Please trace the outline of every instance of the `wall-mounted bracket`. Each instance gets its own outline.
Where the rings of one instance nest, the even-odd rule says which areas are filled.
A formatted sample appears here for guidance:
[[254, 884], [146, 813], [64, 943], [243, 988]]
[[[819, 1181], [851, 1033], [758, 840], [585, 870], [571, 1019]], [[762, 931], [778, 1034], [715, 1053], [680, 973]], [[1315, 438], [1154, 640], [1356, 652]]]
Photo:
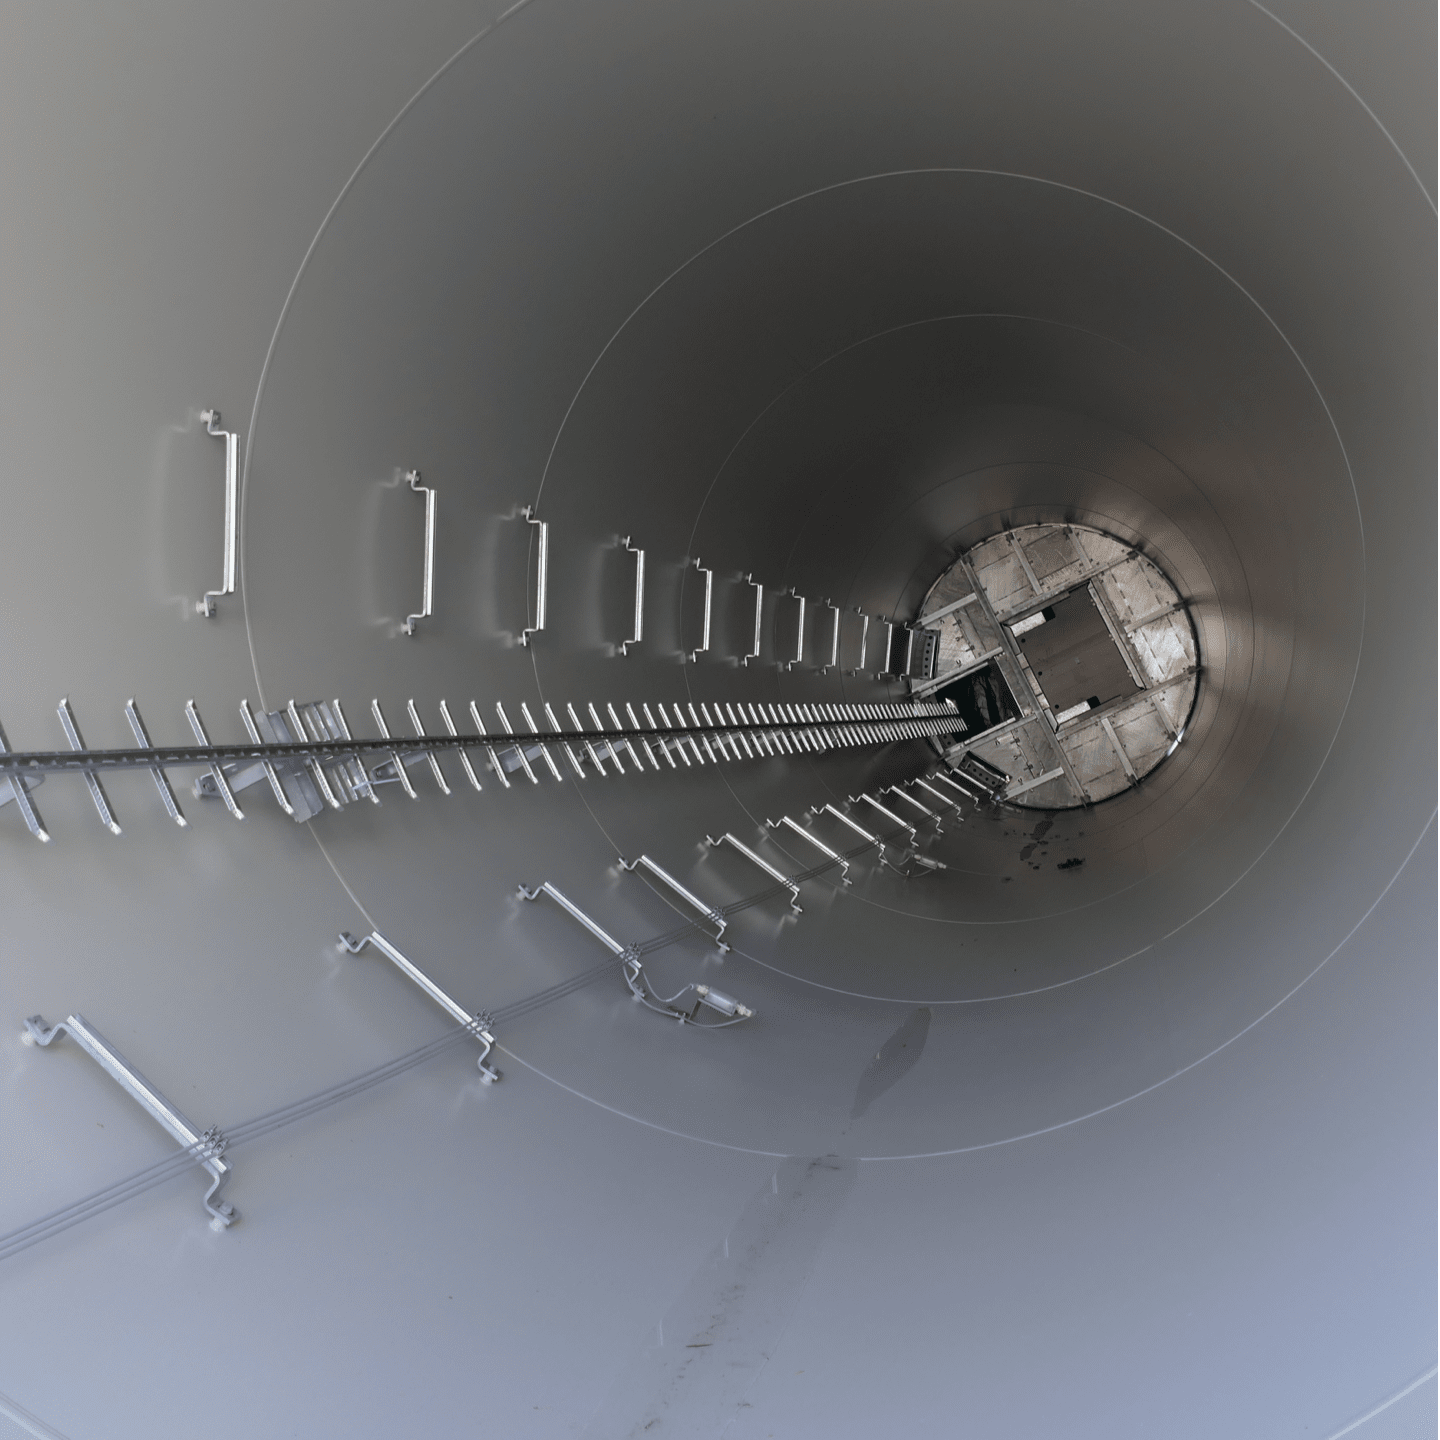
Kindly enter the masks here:
[[234, 594], [238, 547], [238, 434], [220, 429], [221, 412], [213, 408], [202, 412], [200, 418], [206, 425], [208, 434], [225, 441], [224, 545], [222, 584], [218, 590], [208, 591], [196, 604], [196, 612], [206, 618], [213, 618], [216, 612], [215, 602], [219, 597]]
[[[713, 737], [715, 747], [721, 760], [741, 759], [740, 750], [733, 737], [717, 733]], [[689, 704], [692, 720], [710, 730], [717, 730], [724, 722], [724, 716], [717, 718], [712, 716], [706, 703], [701, 701], [699, 708], [700, 716], [696, 720], [694, 704]], [[731, 748], [727, 750], [727, 739]]]
[[[538, 778], [531, 767], [523, 746], [517, 743], [513, 748], [520, 766], [532, 784], [538, 784]], [[514, 730], [503, 708], [503, 704], [497, 701], [496, 706], [497, 714], [507, 735], [514, 736]]]
[[791, 909], [796, 913], [803, 913], [803, 909], [798, 902], [799, 886], [793, 881], [732, 835], [728, 832], [717, 838], [705, 836], [705, 843], [713, 848], [727, 843], [780, 884], [791, 892]]
[[390, 960], [410, 980], [461, 1025], [467, 1027], [484, 1046], [477, 1062], [483, 1084], [491, 1084], [501, 1079], [501, 1073], [487, 1062], [494, 1045], [493, 1018], [486, 1012], [470, 1013], [377, 931], [372, 931], [369, 935], [358, 940], [348, 932], [340, 932], [339, 945], [350, 954], [359, 954], [369, 945], [373, 945]]
[[855, 668], [849, 672], [853, 676], [857, 676], [864, 672], [865, 665], [870, 617], [857, 609], [856, 613], [860, 615], [862, 622], [859, 659]]
[[[317, 758], [312, 757], [305, 762], [319, 792], [329, 807], [336, 810], [342, 808], [341, 803], [330, 784], [324, 768]], [[299, 741], [322, 738], [322, 732], [314, 724], [308, 731], [293, 697], [287, 702], [286, 711], [291, 731]]]
[[823, 813], [829, 814], [877, 848], [879, 855], [883, 860], [885, 853], [885, 845], [878, 836], [867, 831], [851, 818], [827, 802], [823, 807], [811, 807], [810, 813], [817, 816]]
[[894, 678], [894, 672], [890, 671], [891, 653], [893, 646], [893, 634], [896, 627], [893, 621], [881, 617], [881, 622], [885, 627], [885, 635], [882, 666], [875, 672], [878, 679]]
[[849, 860], [842, 856], [797, 823], [787, 815], [783, 815], [779, 821], [765, 821], [767, 825], [774, 829], [784, 825], [797, 835], [819, 850], [842, 868], [842, 884], [851, 884], [848, 873], [850, 866]]
[[[438, 759], [434, 752], [428, 749], [423, 752], [430, 766], [434, 778], [442, 794], [448, 796], [452, 793]], [[411, 697], [407, 702], [407, 712], [417, 737], [424, 737], [425, 731], [414, 701]]]
[[[671, 750], [671, 741], [666, 737], [654, 736], [655, 743], [672, 770], [678, 768]], [[646, 724], [652, 731], [657, 728], [655, 720], [648, 703], [642, 702], [642, 709], [646, 718]], [[684, 754], [683, 743], [677, 739], [673, 742], [683, 761], [689, 764], [688, 757]], [[632, 707], [628, 701], [625, 707], [633, 722], [635, 717]]]
[[964, 784], [949, 774], [941, 771], [932, 772], [932, 778], [950, 786], [966, 799], [978, 804], [983, 800], [994, 800], [994, 795], [974, 781]]
[[518, 886], [518, 894], [527, 901], [534, 901], [543, 894], [549, 896], [618, 957], [630, 956], [635, 948], [623, 945], [565, 897], [551, 882], [546, 881], [535, 887], [526, 887], [523, 883]]
[[[609, 739], [600, 742], [607, 751], [619, 774], [625, 774], [624, 766], [613, 739]], [[597, 711], [593, 702], [587, 702], [587, 708], [596, 731], [602, 731], [606, 728]]]
[[[643, 749], [653, 768], [658, 771], [660, 767], [656, 759], [649, 739], [642, 734], [640, 742]], [[638, 731], [643, 730], [631, 702], [625, 702], [625, 708], [631, 729]], [[672, 769], [676, 768], [674, 760], [669, 754], [663, 741], [656, 741]], [[653, 722], [650, 728], [654, 729]]]
[[859, 796], [847, 796], [847, 803], [856, 804], [862, 801], [866, 802], [889, 820], [907, 831], [913, 840], [917, 835], [916, 829], [902, 818], [884, 806], [875, 798], [862, 792]]
[[[378, 805], [380, 801], [362, 761], [356, 756], [339, 766], [353, 796], [363, 796]], [[330, 735], [348, 742], [353, 739], [340, 699], [336, 697], [327, 705], [323, 702], [317, 702], [312, 706], [322, 718]]]
[[780, 752], [779, 748], [765, 729], [766, 722], [754, 703], [741, 703], [740, 710], [743, 723], [748, 723], [752, 727], [751, 738], [764, 756], [776, 757]]
[[[548, 895], [608, 948], [621, 963], [624, 980], [634, 999], [650, 1009], [683, 1023], [695, 1023], [694, 1017], [702, 1003], [728, 1017], [726, 1024], [753, 1017], [755, 1012], [732, 998], [708, 986], [691, 983], [673, 996], [663, 998], [654, 992], [645, 976], [638, 946], [621, 944], [547, 881], [533, 888], [520, 884], [517, 891], [524, 900], [533, 901], [543, 894]], [[676, 1008], [676, 1002], [693, 992], [697, 999], [688, 1011]]]
[[421, 608], [418, 612], [408, 615], [402, 627], [402, 632], [408, 636], [414, 636], [416, 623], [419, 619], [432, 617], [433, 612], [434, 550], [436, 526], [437, 493], [435, 488], [422, 485], [419, 470], [412, 470], [405, 473], [403, 478], [413, 491], [425, 495], [423, 572]]
[[627, 863], [622, 855], [618, 860], [621, 870], [632, 872], [641, 865], [717, 928], [716, 942], [721, 953], [728, 953], [730, 946], [722, 940], [728, 923], [722, 912], [707, 904], [646, 855], [642, 855], [635, 861]]
[[763, 584], [753, 581], [753, 575], [747, 574], [744, 581], [755, 589], [755, 607], [752, 649], [742, 660], [742, 664], [746, 666], [759, 659], [761, 650], [763, 602]]
[[824, 607], [830, 610], [833, 616], [832, 629], [828, 660], [819, 667], [819, 673], [823, 674], [832, 669], [837, 668], [840, 636], [841, 616], [841, 609], [834, 605], [832, 601], [827, 600]]
[[[697, 742], [693, 735], [677, 740], [676, 748], [688, 766], [690, 762], [685, 750], [685, 744], [687, 739], [696, 764], [703, 766], [706, 762]], [[683, 731], [687, 728], [680, 705], [674, 702], [674, 717], [673, 728]], [[662, 720], [667, 726], [671, 726], [671, 718], [663, 703], [656, 701]]]
[[[412, 800], [418, 800], [418, 795], [408, 778], [402, 758], [397, 749], [390, 749], [388, 764], [394, 771], [393, 777]], [[390, 739], [390, 732], [377, 697], [372, 699], [372, 716], [383, 739]], [[377, 766], [376, 780], [380, 779]], [[483, 731], [483, 726], [478, 727]]]
[[49, 1028], [39, 1014], [28, 1018], [21, 1038], [26, 1044], [47, 1047], [62, 1033], [66, 1033], [188, 1151], [193, 1152], [194, 1161], [209, 1172], [213, 1180], [204, 1198], [205, 1207], [211, 1216], [210, 1227], [219, 1232], [239, 1218], [231, 1205], [217, 1201], [218, 1193], [233, 1168], [223, 1157], [226, 1146], [225, 1136], [214, 1126], [202, 1133], [120, 1054], [116, 1049], [77, 1012]]
[[549, 747], [542, 741], [538, 739], [539, 731], [526, 702], [522, 701], [520, 705], [521, 714], [532, 735], [536, 737], [536, 746], [550, 771], [556, 783], [563, 783], [563, 775], [552, 755]]
[[[285, 813], [294, 817], [296, 812], [284, 789], [274, 764], [267, 759], [260, 762], [262, 772], [270, 786], [274, 797]], [[239, 708], [244, 726], [251, 741], [256, 744], [264, 743], [247, 699], [242, 698]], [[139, 727], [138, 714], [132, 719], [132, 728], [141, 744], [148, 745], [148, 739], [143, 738], [143, 727]], [[152, 771], [160, 782], [164, 772]], [[162, 799], [169, 787], [167, 782], [162, 788]]]
[[[644, 774], [644, 766], [632, 740], [625, 736], [623, 742], [638, 772]], [[612, 703], [607, 702], [606, 708], [613, 730], [622, 731], [625, 727]], [[642, 739], [642, 744], [654, 770], [658, 770], [659, 766], [649, 748]]]
[[639, 644], [643, 637], [643, 614], [645, 579], [645, 551], [632, 545], [630, 536], [625, 536], [621, 542], [624, 549], [635, 555], [636, 559], [634, 605], [634, 611], [631, 637], [620, 645], [621, 655], [627, 655], [630, 646]]
[[[708, 739], [702, 736], [706, 747], [705, 754], [701, 751], [699, 741], [692, 735], [686, 737], [697, 762], [702, 766], [706, 763], [707, 752], [712, 763], [717, 759], [710, 748]], [[679, 702], [673, 702], [675, 728], [683, 730], [689, 729]], [[664, 704], [658, 704], [662, 717], [668, 719]], [[683, 741], [679, 747], [683, 755], [684, 752]], [[694, 713], [692, 705], [691, 710], [693, 719]]]
[[694, 566], [705, 578], [701, 643], [696, 649], [690, 652], [690, 661], [695, 662], [699, 654], [709, 652], [711, 641], [711, 626], [713, 591], [713, 569], [705, 569], [698, 558], [693, 561]]
[[535, 518], [533, 506], [524, 506], [520, 513], [528, 523], [538, 528], [537, 582], [535, 624], [524, 629], [519, 640], [522, 645], [528, 645], [532, 635], [544, 631], [546, 626], [548, 587], [548, 523]]
[[942, 803], [946, 808], [945, 812], [954, 811], [954, 818], [963, 821], [963, 816], [959, 814], [958, 802], [936, 789], [922, 778], [916, 777], [911, 783], [925, 790]]
[[[265, 780], [282, 811], [298, 822], [309, 820], [327, 808], [341, 809], [352, 800], [363, 798], [380, 803], [360, 756], [342, 754], [321, 756], [300, 754], [273, 759], [261, 755], [225, 762], [218, 768], [232, 796]], [[284, 710], [254, 714], [247, 699], [240, 702], [241, 719], [253, 745], [343, 745], [353, 740], [339, 699], [328, 701], [288, 702]], [[204, 774], [194, 782], [194, 794], [203, 799], [222, 796], [212, 774]]]
[[[685, 748], [685, 739], [678, 737], [658, 738], [662, 752], [673, 768], [675, 768], [674, 755], [678, 754], [681, 760], [687, 768], [693, 768], [691, 759]], [[642, 709], [651, 728], [658, 728], [648, 702], [642, 702]], [[669, 718], [664, 706], [657, 701], [657, 705], [669, 729]]]
[[[31, 834], [43, 843], [49, 843], [51, 839], [29, 794], [30, 789], [44, 782], [43, 774], [26, 777], [21, 775], [19, 766], [0, 767], [0, 807], [14, 800]], [[11, 753], [2, 727], [0, 727], [0, 758]]]
[[[604, 778], [606, 774], [603, 762], [593, 743], [582, 735], [582, 745], [600, 777]], [[583, 732], [583, 726], [576, 712], [573, 704], [567, 702], [567, 712], [575, 732]]]
[[[743, 704], [741, 715], [737, 717], [734, 705], [727, 701], [723, 708], [731, 725], [736, 727], [732, 735], [732, 745], [737, 739], [749, 758], [757, 758], [762, 752], [759, 748], [759, 734], [754, 735], [755, 746], [752, 746], [751, 737], [747, 736], [744, 728], [747, 722], [743, 716]], [[717, 712], [723, 707], [716, 701]]]
[[[299, 823], [314, 817], [333, 801], [335, 809], [341, 806], [327, 778], [328, 801], [314, 778], [312, 766], [318, 762], [301, 757], [273, 761], [263, 758], [225, 762], [220, 769], [232, 795], [266, 780], [281, 810]], [[247, 700], [242, 699], [239, 707], [243, 724], [252, 743], [257, 744], [304, 742], [321, 735], [336, 740], [347, 734], [328, 717], [322, 727], [305, 728], [298, 717], [302, 711], [309, 716], [319, 708], [319, 702], [305, 702], [297, 707], [292, 700], [285, 710], [254, 715]], [[363, 793], [373, 796], [373, 789], [361, 763], [353, 757], [338, 764], [335, 778], [349, 799]], [[211, 774], [203, 775], [194, 782], [194, 792], [199, 799], [220, 798], [220, 791]]]
[[[115, 818], [106, 793], [97, 774], [90, 770], [83, 770], [83, 775], [102, 824], [115, 836], [121, 836], [122, 830]], [[86, 748], [80, 735], [67, 697], [61, 699], [57, 708], [58, 717], [72, 751], [82, 751]]]
[[788, 672], [803, 661], [806, 606], [806, 599], [792, 586], [789, 593], [793, 598], [797, 599], [799, 608], [798, 613], [795, 656], [790, 661], [786, 662], [784, 667]]
[[934, 821], [937, 832], [941, 830], [941, 816], [894, 784], [888, 787], [889, 792], [922, 812], [926, 817]]
[[987, 800], [997, 800], [1002, 798], [1012, 780], [1002, 770], [968, 751], [964, 751], [957, 760], [946, 759], [946, 770], [937, 773], [937, 777], [951, 783], [959, 781], [979, 789]]
[[[483, 788], [474, 770], [468, 754], [462, 747], [457, 753], [466, 775], [474, 790], [479, 791]], [[448, 708], [447, 701], [443, 697], [439, 702], [440, 712], [448, 733], [453, 737], [458, 737], [458, 731]]]
[[[490, 759], [492, 769], [507, 790], [511, 787], [510, 781], [494, 747], [488, 744], [486, 748]], [[469, 703], [469, 710], [474, 724], [478, 733], [485, 734], [486, 728], [481, 718], [476, 702], [472, 699]]]
[[[576, 773], [577, 778], [584, 779], [585, 775], [582, 763], [569, 743], [562, 741], [562, 746]], [[558, 734], [564, 734], [549, 702], [545, 702], [544, 708], [547, 718], [553, 731]]]
[[[224, 801], [229, 812], [237, 819], [244, 819], [243, 811], [239, 807], [224, 775], [220, 764], [212, 764], [209, 768], [209, 775], [217, 792]], [[203, 746], [208, 747], [210, 743], [193, 698], [187, 700], [185, 707], [186, 718], [198, 743]]]

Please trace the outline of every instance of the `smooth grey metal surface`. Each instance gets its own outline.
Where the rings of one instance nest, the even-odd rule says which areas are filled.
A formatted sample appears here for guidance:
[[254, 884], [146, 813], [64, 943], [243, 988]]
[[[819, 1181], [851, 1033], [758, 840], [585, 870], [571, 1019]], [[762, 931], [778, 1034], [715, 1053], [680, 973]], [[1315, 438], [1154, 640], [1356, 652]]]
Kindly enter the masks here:
[[[376, 695], [387, 709], [455, 689], [559, 715], [565, 703], [789, 707], [893, 699], [862, 616], [908, 616], [956, 553], [1022, 523], [1088, 524], [1138, 545], [1172, 577], [1195, 618], [1206, 672], [1186, 742], [1136, 790], [1054, 819], [980, 803], [926, 845], [945, 870], [910, 879], [868, 859], [807, 883], [803, 915], [771, 902], [731, 916], [724, 958], [698, 942], [646, 960], [657, 990], [740, 994], [756, 1016], [716, 1037], [645, 1015], [619, 987], [584, 987], [505, 1031], [505, 1084], [486, 1088], [458, 1051], [249, 1151], [226, 1235], [195, 1228], [181, 1182], [6, 1261], [0, 1392], [68, 1437], [316, 1435], [464, 1434], [478, 1413], [501, 1435], [985, 1435], [1361, 1436], [1433, 1364], [1434, 685], [1433, 14], [1409, 3], [794, 4], [529, 3], [507, 13], [450, 0], [342, 11], [322, 2], [234, 10], [165, 0], [112, 15], [14, 9], [0, 56], [6, 565], [0, 575], [0, 706], [11, 751], [51, 746], [55, 696], [68, 694], [94, 747], [130, 746], [119, 698], [176, 718], [192, 696], [220, 742], [245, 742], [235, 696]], [[240, 824], [197, 804], [182, 835], [143, 768], [106, 779], [125, 835], [104, 833], [83, 784], [47, 784], [43, 847], [0, 806], [1, 1000], [13, 1019], [81, 1006], [147, 1071], [190, 1077], [174, 1102], [222, 1121], [265, 1112], [433, 1039], [446, 1019], [395, 969], [340, 962], [334, 927], [399, 936], [443, 992], [507, 1004], [594, 964], [595, 940], [514, 888], [543, 874], [612, 937], [675, 926], [660, 894], [614, 874], [614, 855], [647, 853], [715, 908], [756, 889], [756, 867], [703, 837], [728, 833], [784, 874], [814, 857], [762, 823], [908, 780], [924, 754], [806, 748], [713, 766], [695, 736], [684, 764], [624, 777], [334, 811], [304, 829], [264, 801]], [[6, 1154], [0, 1227], [18, 1226], [164, 1154], [164, 1138], [69, 1056], [16, 1048], [0, 1075]], [[218, 395], [240, 440], [238, 600], [198, 617], [223, 508], [201, 408]], [[740, 662], [793, 655], [788, 591], [833, 598], [849, 618], [836, 670]], [[434, 614], [403, 643], [424, 519], [394, 476], [413, 463], [448, 499], [435, 539]], [[522, 645], [537, 593], [527, 503], [549, 523], [545, 630]], [[644, 643], [616, 661], [635, 610], [628, 529], [645, 528]], [[699, 553], [714, 571], [710, 652], [693, 650]]]

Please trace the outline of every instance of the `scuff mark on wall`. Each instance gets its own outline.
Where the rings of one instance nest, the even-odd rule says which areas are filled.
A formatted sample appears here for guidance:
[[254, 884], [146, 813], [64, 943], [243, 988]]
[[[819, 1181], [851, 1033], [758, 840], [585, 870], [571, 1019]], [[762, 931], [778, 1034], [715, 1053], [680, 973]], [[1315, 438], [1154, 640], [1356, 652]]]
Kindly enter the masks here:
[[714, 1435], [732, 1418], [784, 1334], [824, 1239], [843, 1208], [857, 1175], [854, 1159], [830, 1156], [787, 1158], [750, 1199], [729, 1234], [718, 1244], [655, 1329], [656, 1341], [643, 1347], [617, 1379], [583, 1433], [592, 1440], [624, 1440], [637, 1436]]
[[919, 1007], [884, 1043], [861, 1075], [850, 1115], [852, 1121], [861, 1117], [873, 1102], [902, 1078], [920, 1060], [933, 1013], [929, 1007]]

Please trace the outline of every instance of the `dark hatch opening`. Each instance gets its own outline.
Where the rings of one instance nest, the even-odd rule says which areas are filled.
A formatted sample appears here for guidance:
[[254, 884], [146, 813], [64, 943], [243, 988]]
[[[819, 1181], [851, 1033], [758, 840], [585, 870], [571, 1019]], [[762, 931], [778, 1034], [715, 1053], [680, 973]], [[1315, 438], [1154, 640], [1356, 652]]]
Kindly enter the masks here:
[[1010, 720], [1019, 718], [1021, 711], [997, 665], [993, 661], [965, 675], [938, 690], [934, 698], [953, 701], [966, 727], [966, 743], [972, 743], [978, 735]]

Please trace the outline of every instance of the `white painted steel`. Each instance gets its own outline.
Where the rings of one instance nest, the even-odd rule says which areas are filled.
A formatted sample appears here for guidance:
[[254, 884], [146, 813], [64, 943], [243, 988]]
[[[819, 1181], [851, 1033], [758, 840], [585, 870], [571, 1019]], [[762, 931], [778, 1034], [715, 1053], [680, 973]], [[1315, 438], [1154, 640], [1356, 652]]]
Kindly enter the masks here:
[[[1007, 525], [1088, 524], [1153, 547], [1197, 618], [1205, 685], [1183, 744], [1139, 790], [1054, 821], [977, 804], [924, 851], [948, 869], [907, 879], [871, 860], [731, 917], [723, 966], [697, 941], [645, 957], [658, 989], [710, 981], [757, 1012], [718, 1035], [659, 1021], [612, 984], [579, 988], [500, 1033], [505, 1083], [485, 1089], [460, 1049], [248, 1149], [234, 1185], [242, 1223], [212, 1235], [180, 1180], [5, 1262], [0, 1393], [70, 1436], [268, 1435], [575, 1434], [886, 1435], [1329, 1436], [1361, 1419], [1433, 1366], [1433, 268], [1433, 212], [1411, 173], [1433, 174], [1432, 12], [1405, 4], [922, 4], [526, 4], [463, 51], [501, 7], [155, 4], [110, 15], [32, 6], [0, 46], [6, 567], [0, 573], [0, 717], [15, 751], [56, 743], [55, 698], [68, 693], [92, 745], [130, 745], [122, 701], [133, 695], [158, 741], [182, 739], [190, 696], [222, 739], [243, 739], [238, 696], [376, 695], [387, 709], [460, 691], [511, 704], [762, 706], [788, 754], [558, 784], [383, 797], [295, 826], [258, 786], [244, 826], [195, 801], [180, 831], [143, 771], [106, 780], [126, 834], [105, 833], [82, 783], [45, 785], [46, 846], [0, 805], [1, 999], [10, 1019], [82, 1009], [190, 1113], [243, 1121], [427, 1043], [449, 1022], [394, 968], [338, 961], [335, 930], [391, 933], [443, 991], [497, 1008], [573, 978], [611, 953], [554, 907], [519, 902], [515, 885], [545, 876], [621, 945], [674, 928], [674, 911], [613, 872], [614, 855], [649, 853], [711, 905], [770, 881], [711, 835], [730, 833], [787, 875], [816, 857], [760, 823], [920, 774], [920, 744], [879, 756], [784, 738], [794, 705], [868, 704], [874, 727], [906, 724], [847, 632], [841, 670], [737, 663], [794, 652], [740, 576], [873, 615], [911, 615], [951, 557]], [[0, 1075], [7, 1160], [0, 1229], [21, 1225], [166, 1154], [169, 1142], [76, 1056], [16, 1048]], [[218, 397], [241, 440], [237, 598], [198, 618], [224, 510], [201, 408]], [[434, 614], [403, 644], [424, 517], [394, 474], [412, 463], [448, 495], [434, 547]], [[550, 523], [545, 639], [520, 646], [535, 594], [524, 502]], [[615, 533], [644, 526], [645, 642], [621, 665], [635, 580]], [[697, 593], [696, 553], [715, 569], [711, 655], [681, 665]], [[815, 820], [839, 852], [853, 832]]]

